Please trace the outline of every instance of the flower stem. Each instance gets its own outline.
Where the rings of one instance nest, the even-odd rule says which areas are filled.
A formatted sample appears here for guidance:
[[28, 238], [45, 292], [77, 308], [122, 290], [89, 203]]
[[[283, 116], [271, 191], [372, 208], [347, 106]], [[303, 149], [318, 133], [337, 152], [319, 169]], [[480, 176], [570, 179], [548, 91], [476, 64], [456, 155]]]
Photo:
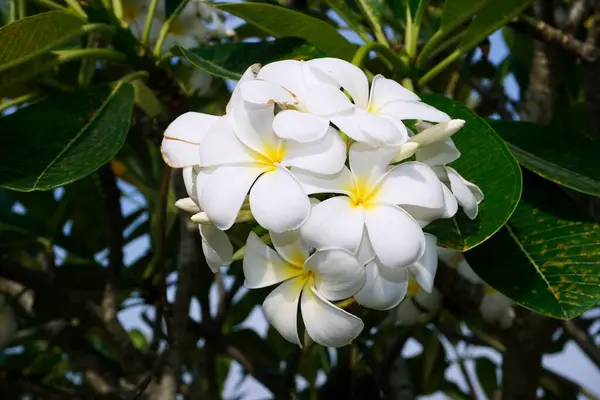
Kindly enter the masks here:
[[358, 67], [361, 67], [365, 59], [371, 51], [374, 51], [380, 55], [385, 59], [390, 62], [394, 70], [401, 74], [407, 74], [407, 68], [403, 61], [388, 47], [380, 43], [374, 42], [368, 42], [360, 47], [355, 54], [352, 60], [352, 64]]
[[123, 18], [123, 7], [122, 0], [112, 0], [112, 5], [113, 11], [116, 17], [120, 20], [124, 19]]
[[430, 57], [431, 53], [436, 49], [438, 44], [445, 36], [445, 32], [439, 29], [429, 40], [423, 48], [417, 58], [417, 68], [422, 67]]
[[433, 68], [426, 73], [418, 82], [420, 87], [424, 86], [430, 81], [434, 78], [447, 67], [463, 55], [463, 51], [456, 50], [448, 56]]
[[146, 17], [144, 29], [141, 41], [142, 45], [148, 44], [150, 36], [152, 24], [155, 16], [159, 0], [151, 0], [148, 11]]
[[27, 13], [26, 8], [26, 4], [25, 0], [17, 0], [17, 11], [18, 19], [21, 19], [26, 17]]
[[85, 20], [89, 19], [88, 18], [87, 15], [83, 9], [77, 1], [78, 0], [65, 0], [65, 1], [74, 11], [74, 12]]
[[373, 30], [374, 35], [377, 41], [388, 48], [389, 44], [387, 38], [380, 23], [375, 15], [372, 10], [369, 4], [366, 0], [358, 0], [358, 5], [362, 12], [366, 17]]
[[166, 37], [169, 31], [171, 23], [177, 19], [187, 4], [188, 4], [189, 0], [182, 0], [177, 7], [165, 22], [161, 28], [159, 35], [154, 48], [153, 52], [156, 58], [159, 58], [161, 53], [163, 44]]

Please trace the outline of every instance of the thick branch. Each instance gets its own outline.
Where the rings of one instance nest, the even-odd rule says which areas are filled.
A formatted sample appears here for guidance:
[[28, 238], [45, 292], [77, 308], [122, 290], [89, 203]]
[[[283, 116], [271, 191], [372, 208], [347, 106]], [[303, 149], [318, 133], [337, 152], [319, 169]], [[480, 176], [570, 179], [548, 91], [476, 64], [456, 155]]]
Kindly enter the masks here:
[[578, 324], [577, 320], [572, 320], [568, 321], [563, 321], [562, 325], [567, 336], [574, 340], [585, 354], [595, 363], [598, 368], [600, 368], [600, 349], [586, 331], [585, 329]]

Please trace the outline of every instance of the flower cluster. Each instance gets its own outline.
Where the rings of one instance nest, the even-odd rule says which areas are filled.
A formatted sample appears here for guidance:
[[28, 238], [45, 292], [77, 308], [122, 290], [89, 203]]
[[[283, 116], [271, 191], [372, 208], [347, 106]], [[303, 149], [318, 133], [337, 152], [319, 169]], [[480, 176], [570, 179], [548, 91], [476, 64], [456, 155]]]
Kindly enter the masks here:
[[[182, 168], [189, 197], [178, 201], [177, 206], [194, 214], [191, 220], [200, 224], [203, 247], [212, 270], [232, 262], [233, 248], [226, 233], [235, 223], [254, 220], [266, 231], [274, 249], [268, 246], [254, 232], [249, 235], [244, 251], [243, 268], [248, 289], [278, 285], [265, 300], [263, 307], [268, 321], [288, 340], [301, 346], [299, 319], [311, 340], [326, 346], [342, 346], [352, 341], [363, 329], [363, 321], [338, 306], [336, 302], [352, 299], [362, 306], [385, 311], [398, 306], [408, 292], [411, 278], [427, 292], [431, 292], [437, 265], [436, 238], [422, 229], [435, 219], [452, 217], [461, 205], [468, 217], [475, 218], [482, 195], [476, 186], [466, 181], [446, 164], [456, 160], [460, 154], [449, 137], [465, 124], [422, 102], [419, 97], [396, 82], [377, 74], [370, 85], [363, 71], [350, 63], [334, 58], [322, 58], [309, 61], [286, 60], [248, 68], [234, 90], [223, 117], [190, 112], [176, 119], [165, 132], [162, 149], [164, 159], [171, 167]], [[415, 133], [404, 124], [406, 120], [427, 121], [436, 125], [417, 124]]]

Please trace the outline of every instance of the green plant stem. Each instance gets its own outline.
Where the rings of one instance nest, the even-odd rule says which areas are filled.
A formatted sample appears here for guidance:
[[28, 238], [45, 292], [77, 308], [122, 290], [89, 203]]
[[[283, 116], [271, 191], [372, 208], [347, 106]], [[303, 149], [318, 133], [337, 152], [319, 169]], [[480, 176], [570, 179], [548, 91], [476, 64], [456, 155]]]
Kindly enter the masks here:
[[152, 25], [158, 4], [159, 0], [151, 0], [147, 14], [143, 33], [141, 41], [142, 45], [148, 44], [149, 39]]
[[57, 57], [59, 63], [63, 63], [68, 62], [79, 59], [85, 58], [102, 59], [114, 61], [119, 62], [126, 62], [126, 56], [122, 53], [111, 49], [101, 48], [87, 48], [85, 49], [67, 50], [63, 50], [55, 51], [54, 53]]
[[17, 3], [17, 11], [18, 19], [21, 19], [26, 17], [27, 13], [26, 8], [26, 4], [25, 0], [18, 0]]
[[434, 58], [438, 55], [445, 50], [458, 42], [460, 42], [465, 35], [467, 30], [463, 30], [463, 31], [456, 34], [447, 40], [443, 42], [432, 51], [429, 56], [430, 59]]
[[406, 49], [407, 53], [410, 57], [414, 57], [417, 52], [417, 45], [420, 29], [421, 24], [426, 10], [427, 0], [421, 1], [416, 13], [414, 22], [412, 21], [410, 9], [408, 5], [406, 10], [407, 18], [405, 30], [406, 34]]
[[6, 110], [14, 106], [17, 106], [27, 102], [38, 98], [42, 96], [40, 95], [42, 94], [35, 92], [32, 93], [26, 94], [8, 101], [9, 102], [0, 103], [0, 115]]
[[119, 81], [120, 82], [131, 82], [139, 79], [146, 78], [150, 75], [147, 71], [136, 71], [122, 77]]
[[116, 17], [120, 20], [122, 20], [123, 16], [123, 5], [121, 0], [112, 0], [112, 5], [113, 11]]
[[355, 21], [352, 20], [352, 18], [345, 14], [341, 8], [337, 6], [338, 1], [334, 0], [326, 0], [327, 5], [336, 12], [339, 17], [347, 24], [347, 28], [353, 31], [359, 35], [365, 42], [371, 41], [370, 37], [363, 26]]
[[386, 60], [390, 62], [394, 70], [401, 74], [407, 74], [407, 68], [403, 61], [387, 46], [377, 42], [368, 42], [360, 47], [356, 52], [352, 60], [352, 64], [356, 65], [357, 67], [361, 67], [371, 51], [374, 51], [385, 58]]
[[49, 0], [33, 0], [36, 4], [42, 7], [46, 8], [50, 10], [61, 11], [66, 12], [69, 10], [65, 7], [61, 6], [61, 5]]
[[[78, 76], [78, 81], [79, 85], [83, 87], [87, 87], [90, 83], [92, 79], [96, 69], [96, 60], [91, 57], [87, 57], [82, 60]], [[92, 49], [94, 44], [96, 40], [97, 33], [92, 33], [88, 35], [87, 44], [87, 48]]]
[[464, 51], [460, 51], [457, 49], [424, 75], [418, 82], [420, 87], [424, 86], [430, 81], [434, 78], [447, 67], [463, 55]]
[[445, 32], [439, 29], [430, 39], [427, 43], [423, 48], [417, 58], [417, 64], [416, 62], [417, 68], [422, 67], [427, 61], [430, 57], [432, 52], [437, 48], [437, 46], [445, 36]]
[[83, 9], [77, 1], [78, 0], [65, 0], [66, 3], [74, 10], [76, 14], [83, 18], [84, 20], [88, 19], [87, 15]]
[[8, 22], [10, 23], [15, 21], [16, 19], [17, 21], [17, 6], [16, 1], [18, 0], [11, 0], [9, 4]]
[[169, 31], [171, 23], [177, 19], [187, 4], [188, 4], [189, 0], [182, 0], [177, 7], [165, 22], [161, 28], [154, 49], [153, 53], [156, 58], [160, 57], [163, 44], [166, 37]]
[[371, 26], [373, 30], [374, 35], [377, 41], [381, 44], [385, 46], [389, 46], [387, 38], [380, 23], [375, 16], [371, 10], [370, 10], [368, 2], [365, 0], [358, 0], [358, 4], [364, 16], [366, 16], [368, 21]]

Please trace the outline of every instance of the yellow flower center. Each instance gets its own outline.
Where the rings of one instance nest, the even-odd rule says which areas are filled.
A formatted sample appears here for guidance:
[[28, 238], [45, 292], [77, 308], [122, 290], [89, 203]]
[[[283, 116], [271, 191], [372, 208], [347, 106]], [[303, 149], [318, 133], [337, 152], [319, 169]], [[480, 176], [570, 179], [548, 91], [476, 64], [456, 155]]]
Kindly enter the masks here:
[[409, 280], [408, 288], [407, 290], [407, 294], [410, 296], [414, 296], [418, 294], [421, 290], [421, 289], [419, 285], [416, 280], [411, 277]]
[[484, 291], [485, 293], [489, 295], [495, 295], [497, 293], [495, 289], [494, 289], [490, 286], [486, 284], [483, 285]]
[[372, 187], [369, 183], [367, 179], [361, 179], [355, 177], [355, 179], [353, 187], [349, 188], [350, 195], [350, 199], [353, 206], [358, 207], [366, 207], [373, 203], [376, 197], [378, 191], [378, 187]]
[[278, 143], [273, 143], [265, 145], [260, 153], [256, 153], [255, 156], [256, 161], [267, 166], [269, 171], [273, 170], [283, 161], [286, 152], [284, 143], [281, 141]]
[[174, 35], [179, 36], [183, 36], [186, 30], [185, 24], [183, 23], [179, 20], [174, 20], [176, 21], [172, 21], [169, 27], [168, 32]]

